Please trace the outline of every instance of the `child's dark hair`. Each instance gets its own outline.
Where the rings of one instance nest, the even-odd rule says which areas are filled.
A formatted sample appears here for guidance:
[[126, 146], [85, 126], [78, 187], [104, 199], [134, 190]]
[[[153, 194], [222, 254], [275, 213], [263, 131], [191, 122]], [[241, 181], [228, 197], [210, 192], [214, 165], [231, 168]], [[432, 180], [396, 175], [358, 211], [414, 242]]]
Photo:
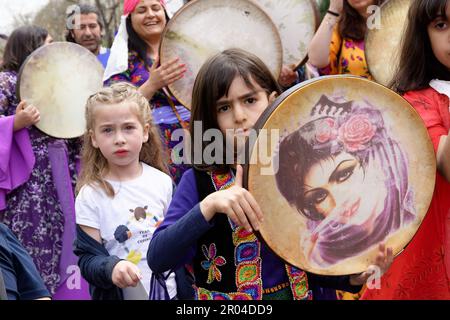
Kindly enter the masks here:
[[408, 13], [408, 22], [406, 31], [403, 37], [399, 60], [399, 65], [394, 77], [389, 86], [394, 90], [402, 94], [408, 91], [423, 89], [429, 86], [429, 82], [433, 79], [450, 80], [450, 73], [446, 67], [440, 63], [434, 55], [427, 29], [429, 24], [439, 16], [446, 17], [447, 0], [413, 0]]
[[[364, 39], [367, 30], [366, 23], [366, 19], [359, 14], [358, 11], [351, 7], [347, 0], [344, 0], [342, 14], [341, 18], [339, 22], [339, 33], [342, 38], [348, 38], [356, 41], [360, 41]], [[376, 5], [381, 5], [385, 0], [378, 0]]]
[[3, 63], [0, 67], [0, 71], [14, 71], [18, 72], [22, 65], [30, 54], [44, 44], [48, 34], [47, 30], [38, 26], [23, 26], [14, 30], [7, 42], [4, 52]]
[[[266, 65], [256, 56], [250, 53], [240, 49], [228, 49], [212, 57], [201, 67], [195, 81], [193, 89], [190, 130], [192, 146], [195, 146], [194, 141], [194, 122], [199, 120], [202, 124], [202, 128], [203, 132], [209, 129], [218, 129], [216, 105], [217, 101], [223, 96], [227, 96], [230, 87], [234, 79], [238, 76], [242, 77], [248, 87], [253, 88], [251, 80], [255, 81], [258, 85], [266, 91], [268, 95], [273, 92], [280, 94], [281, 90], [278, 83]], [[204, 171], [216, 170], [224, 171], [229, 169], [224, 157], [223, 164], [208, 165], [202, 160], [203, 164], [193, 164], [196, 169]], [[202, 141], [202, 155], [204, 150], [210, 142]], [[195, 148], [192, 148], [192, 159], [194, 159], [194, 154]]]

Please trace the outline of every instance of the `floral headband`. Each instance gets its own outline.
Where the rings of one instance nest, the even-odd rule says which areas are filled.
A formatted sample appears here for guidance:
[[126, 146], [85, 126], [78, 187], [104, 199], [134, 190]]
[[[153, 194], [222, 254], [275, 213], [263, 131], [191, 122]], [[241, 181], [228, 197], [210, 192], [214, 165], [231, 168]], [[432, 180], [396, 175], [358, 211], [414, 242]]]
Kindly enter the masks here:
[[326, 118], [318, 121], [316, 125], [315, 138], [317, 144], [325, 144], [332, 141], [336, 141], [343, 145], [347, 151], [352, 152], [363, 151], [368, 147], [370, 142], [375, 135], [378, 128], [372, 123], [367, 114], [356, 114], [350, 116], [344, 123], [339, 126], [337, 122], [334, 118]]

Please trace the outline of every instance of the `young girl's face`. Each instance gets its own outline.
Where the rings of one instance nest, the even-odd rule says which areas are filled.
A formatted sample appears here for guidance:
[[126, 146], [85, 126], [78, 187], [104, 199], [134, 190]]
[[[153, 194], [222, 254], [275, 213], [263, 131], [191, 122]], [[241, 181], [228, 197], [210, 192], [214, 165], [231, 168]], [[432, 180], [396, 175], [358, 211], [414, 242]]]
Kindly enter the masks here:
[[248, 87], [242, 77], [236, 76], [232, 82], [227, 95], [220, 98], [216, 103], [217, 121], [220, 130], [227, 140], [233, 139], [236, 152], [242, 147], [238, 142], [245, 142], [245, 138], [249, 136], [251, 130], [263, 112], [276, 97], [276, 92], [272, 92], [270, 95], [255, 81], [250, 76], [250, 81], [254, 88]]
[[143, 143], [147, 141], [149, 128], [148, 124], [143, 127], [137, 115], [137, 106], [132, 103], [124, 103], [114, 104], [97, 105], [93, 111], [94, 123], [94, 128], [90, 131], [92, 144], [95, 148], [99, 148], [103, 156], [107, 159], [108, 165], [108, 169], [111, 171], [124, 169], [139, 165], [139, 155]]
[[450, 70], [450, 6], [447, 5], [446, 10], [446, 16], [439, 16], [433, 21], [428, 25], [427, 30], [431, 45], [433, 53], [438, 61]]

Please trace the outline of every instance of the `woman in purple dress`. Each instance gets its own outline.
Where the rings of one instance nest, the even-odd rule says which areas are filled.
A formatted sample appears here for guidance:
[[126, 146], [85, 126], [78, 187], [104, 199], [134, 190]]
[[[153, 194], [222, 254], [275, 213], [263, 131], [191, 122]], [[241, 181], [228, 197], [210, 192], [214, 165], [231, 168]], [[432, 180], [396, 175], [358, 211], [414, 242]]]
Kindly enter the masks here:
[[[0, 68], [0, 146], [0, 220], [10, 228], [30, 254], [50, 292], [54, 294], [60, 291], [68, 277], [73, 274], [72, 264], [76, 267], [76, 259], [71, 260], [71, 233], [75, 226], [72, 216], [74, 203], [73, 193], [76, 176], [76, 169], [81, 145], [78, 139], [65, 140], [50, 137], [32, 125], [39, 122], [39, 110], [23, 101], [19, 103], [16, 93], [16, 85], [19, 70], [26, 59], [35, 49], [52, 41], [46, 29], [34, 26], [27, 26], [16, 29], [11, 35], [6, 46], [2, 64]], [[81, 292], [79, 285], [71, 290], [71, 295], [78, 298], [89, 297]]]

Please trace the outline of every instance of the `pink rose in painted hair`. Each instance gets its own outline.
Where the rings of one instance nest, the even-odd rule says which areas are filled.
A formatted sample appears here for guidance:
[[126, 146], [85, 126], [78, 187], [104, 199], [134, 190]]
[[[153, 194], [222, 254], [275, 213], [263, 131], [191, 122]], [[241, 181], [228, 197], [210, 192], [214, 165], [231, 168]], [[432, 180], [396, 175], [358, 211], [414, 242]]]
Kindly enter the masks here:
[[337, 134], [337, 130], [335, 128], [335, 123], [334, 119], [328, 118], [323, 120], [322, 120], [316, 128], [315, 138], [318, 143], [325, 143], [331, 140], [336, 138]]
[[339, 128], [338, 136], [339, 140], [343, 143], [347, 151], [354, 152], [366, 149], [367, 145], [366, 144], [372, 139], [376, 132], [376, 128], [371, 122], [367, 115], [361, 114], [350, 116], [350, 118]]

